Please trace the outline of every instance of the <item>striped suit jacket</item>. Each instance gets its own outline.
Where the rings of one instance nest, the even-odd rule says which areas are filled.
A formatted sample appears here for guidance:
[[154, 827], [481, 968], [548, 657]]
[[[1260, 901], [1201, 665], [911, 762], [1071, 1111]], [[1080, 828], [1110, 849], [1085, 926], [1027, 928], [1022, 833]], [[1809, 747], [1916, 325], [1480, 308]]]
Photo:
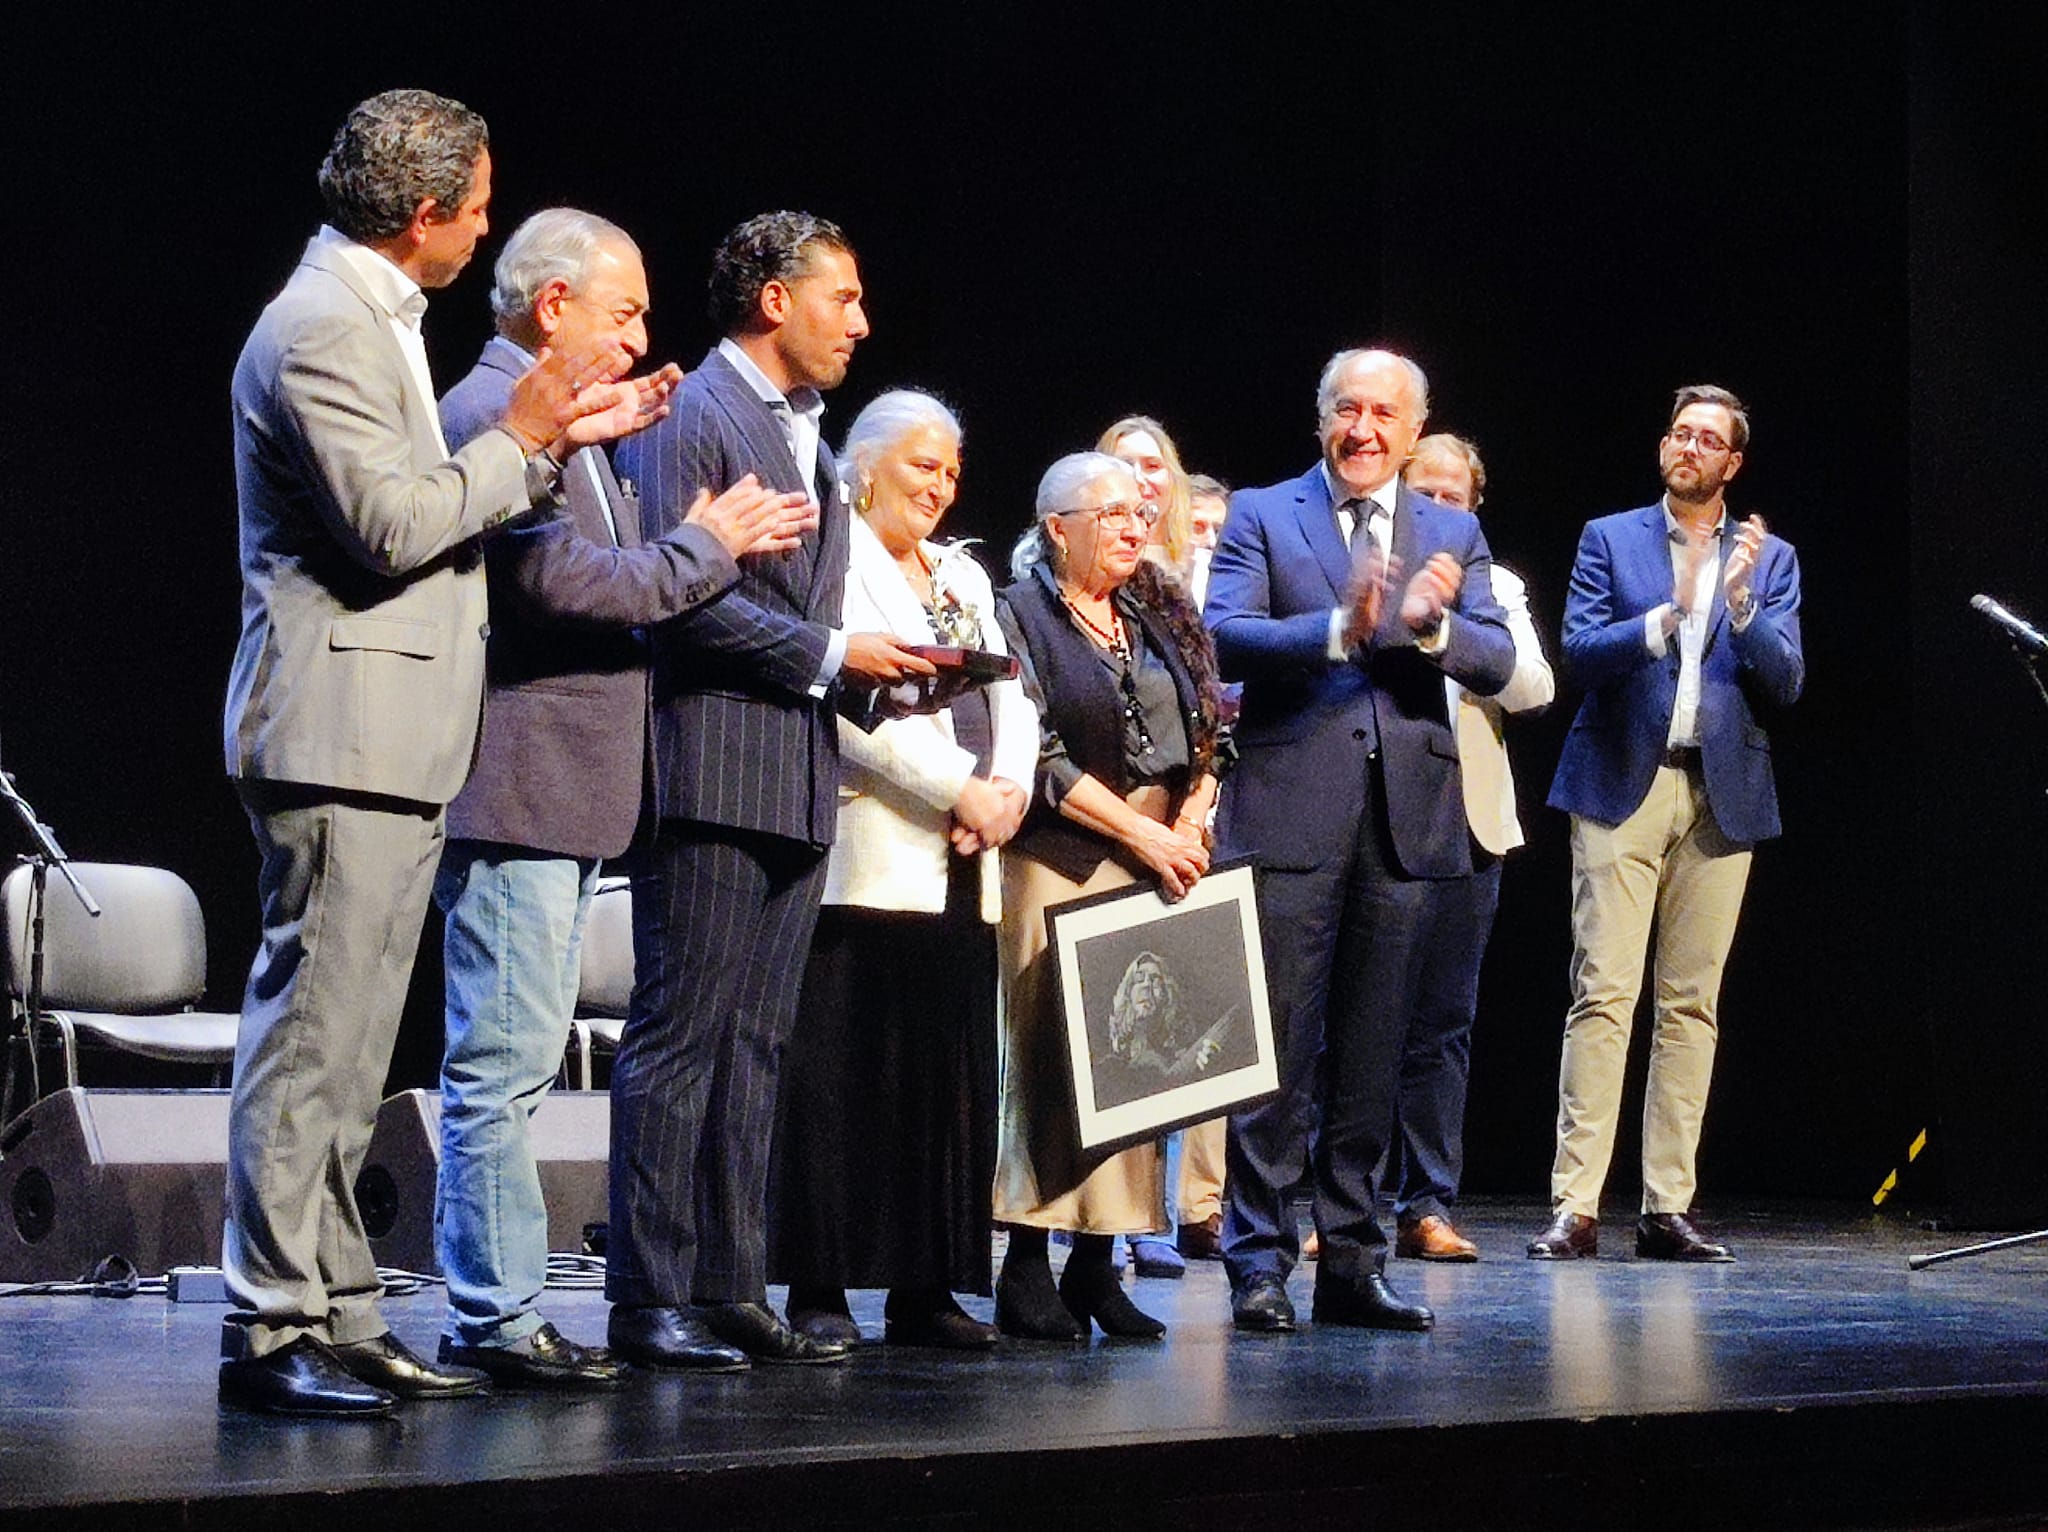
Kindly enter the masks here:
[[840, 616], [848, 559], [848, 513], [839, 496], [833, 457], [821, 441], [816, 482], [806, 486], [778, 421], [715, 348], [685, 381], [668, 418], [620, 446], [618, 472], [638, 485], [645, 534], [657, 538], [680, 524], [699, 488], [717, 493], [750, 472], [774, 490], [811, 492], [820, 506], [820, 525], [794, 552], [750, 556], [740, 561], [740, 582], [721, 598], [660, 625], [654, 632], [653, 694], [654, 808], [660, 816], [764, 833], [824, 848], [834, 839], [839, 749], [832, 698], [814, 686]]

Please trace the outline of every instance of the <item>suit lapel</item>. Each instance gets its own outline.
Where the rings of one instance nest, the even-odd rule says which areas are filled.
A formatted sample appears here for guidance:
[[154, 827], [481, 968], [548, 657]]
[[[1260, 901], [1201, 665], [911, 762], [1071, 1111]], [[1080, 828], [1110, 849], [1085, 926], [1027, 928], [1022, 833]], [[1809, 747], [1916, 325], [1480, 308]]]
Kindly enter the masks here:
[[1300, 529], [1330, 582], [1336, 603], [1341, 605], [1348, 595], [1351, 575], [1351, 557], [1337, 526], [1334, 505], [1322, 467], [1318, 465], [1297, 481], [1295, 499]]
[[[1711, 652], [1728, 619], [1723, 577], [1717, 576], [1713, 583], [1709, 621], [1702, 645], [1702, 657]], [[1726, 562], [1733, 548], [1734, 519], [1726, 514], [1724, 509], [1723, 527], [1720, 542], [1719, 554], [1721, 575], [1725, 576]]]
[[437, 400], [420, 396], [411, 364], [407, 361], [396, 339], [390, 335], [388, 310], [369, 292], [348, 262], [338, 258], [317, 239], [309, 243], [301, 264], [331, 275], [370, 310], [379, 332], [398, 356], [398, 371], [407, 427], [414, 440], [415, 449], [436, 457], [446, 449], [440, 435]]

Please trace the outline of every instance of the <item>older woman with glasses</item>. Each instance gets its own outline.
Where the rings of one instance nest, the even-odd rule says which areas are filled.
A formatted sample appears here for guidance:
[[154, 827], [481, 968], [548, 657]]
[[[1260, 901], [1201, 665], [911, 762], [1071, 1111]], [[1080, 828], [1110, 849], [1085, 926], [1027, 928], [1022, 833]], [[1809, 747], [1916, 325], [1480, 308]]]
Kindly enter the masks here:
[[[960, 696], [941, 710], [885, 719], [865, 729], [841, 720], [842, 775], [838, 827], [795, 1031], [783, 1069], [771, 1190], [771, 1279], [788, 1283], [791, 1327], [820, 1338], [858, 1340], [844, 1292], [850, 1287], [887, 1287], [884, 1338], [891, 1343], [980, 1350], [996, 1343], [996, 1331], [965, 1313], [952, 1294], [989, 1292], [997, 1075], [995, 922], [1000, 881], [995, 852], [1022, 823], [1040, 748], [1036, 712], [1014, 679]], [[955, 498], [960, 469], [960, 425], [945, 405], [923, 393], [900, 389], [879, 396], [855, 419], [840, 457], [852, 477], [851, 556], [843, 612], [845, 630], [888, 632], [903, 641], [1003, 650], [990, 580], [964, 544], [935, 542], [932, 535]]]
[[[1003, 854], [1004, 1063], [994, 1214], [1011, 1229], [997, 1290], [997, 1323], [1006, 1334], [1035, 1339], [1084, 1339], [1091, 1321], [1112, 1336], [1157, 1337], [1165, 1327], [1129, 1301], [1111, 1261], [1114, 1236], [1160, 1230], [1166, 1209], [1163, 1155], [1157, 1140], [1107, 1155], [1083, 1153], [1074, 1119], [1057, 987], [1045, 937], [1046, 906], [1153, 878], [1169, 900], [1185, 896], [1210, 865], [1204, 828], [1217, 785], [1209, 770], [1216, 734], [1213, 661], [1130, 589], [1158, 513], [1127, 463], [1090, 451], [1062, 458], [1046, 472], [1037, 490], [1037, 523], [1019, 545], [999, 610], [1005, 633], [1024, 666], [1024, 686], [1040, 711], [1039, 785], [1022, 828]], [[1048, 1235], [1059, 1229], [1073, 1233], [1073, 1251], [1056, 1288], [1048, 1260]]]

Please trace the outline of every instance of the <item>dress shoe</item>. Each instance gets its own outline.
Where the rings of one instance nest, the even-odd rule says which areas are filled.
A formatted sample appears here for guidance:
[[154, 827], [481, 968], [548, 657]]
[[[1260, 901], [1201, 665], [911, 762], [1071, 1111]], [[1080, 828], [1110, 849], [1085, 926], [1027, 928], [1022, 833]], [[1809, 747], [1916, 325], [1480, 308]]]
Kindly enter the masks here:
[[1641, 1258], [1684, 1262], [1727, 1263], [1735, 1259], [1726, 1245], [1706, 1239], [1686, 1214], [1644, 1214], [1639, 1219], [1636, 1231], [1636, 1255]]
[[916, 1346], [959, 1351], [987, 1351], [999, 1345], [999, 1331], [995, 1326], [978, 1321], [961, 1309], [950, 1293], [900, 1295], [893, 1291], [885, 1305], [885, 1343], [892, 1345]]
[[1598, 1224], [1595, 1218], [1559, 1210], [1545, 1230], [1528, 1243], [1527, 1252], [1529, 1259], [1555, 1261], [1595, 1258], [1598, 1252]]
[[437, 1356], [442, 1363], [474, 1368], [488, 1375], [495, 1385], [563, 1391], [603, 1391], [618, 1388], [626, 1380], [625, 1364], [603, 1348], [583, 1346], [562, 1336], [551, 1323], [544, 1323], [538, 1330], [505, 1346], [465, 1346], [443, 1335]]
[[383, 1390], [401, 1400], [425, 1400], [464, 1397], [486, 1392], [489, 1377], [476, 1367], [431, 1364], [388, 1333], [370, 1339], [331, 1347], [332, 1353], [346, 1371], [360, 1381]]
[[1411, 1222], [1403, 1222], [1397, 1231], [1396, 1252], [1400, 1257], [1440, 1262], [1476, 1262], [1479, 1254], [1475, 1244], [1461, 1235], [1445, 1216], [1429, 1214]]
[[1296, 1313], [1282, 1278], [1269, 1274], [1255, 1274], [1232, 1290], [1232, 1318], [1234, 1326], [1241, 1330], [1273, 1333], [1292, 1332], [1296, 1327]]
[[614, 1305], [608, 1321], [608, 1349], [612, 1354], [636, 1365], [662, 1370], [719, 1373], [744, 1371], [751, 1365], [746, 1353], [715, 1336], [694, 1312], [673, 1307]]
[[1083, 1323], [1091, 1320], [1109, 1337], [1127, 1339], [1159, 1339], [1167, 1332], [1165, 1324], [1140, 1310], [1125, 1293], [1115, 1269], [1105, 1260], [1093, 1260], [1080, 1256], [1070, 1258], [1060, 1277], [1058, 1293], [1063, 1306]]
[[1221, 1240], [1222, 1216], [1217, 1212], [1201, 1222], [1180, 1225], [1178, 1231], [1178, 1249], [1185, 1258], [1204, 1260], [1221, 1260], [1223, 1255]]
[[862, 1338], [858, 1324], [852, 1319], [843, 1287], [811, 1286], [791, 1283], [785, 1307], [787, 1325], [799, 1334], [820, 1342], [834, 1343], [849, 1347], [859, 1344]]
[[1130, 1238], [1129, 1243], [1134, 1275], [1139, 1278], [1166, 1279], [1181, 1279], [1185, 1274], [1185, 1261], [1172, 1242], [1162, 1237]]
[[1024, 1340], [1070, 1342], [1086, 1339], [1089, 1330], [1064, 1304], [1047, 1265], [1042, 1262], [1018, 1264], [1006, 1260], [996, 1282], [996, 1324], [1000, 1334]]
[[776, 1365], [825, 1365], [845, 1362], [851, 1351], [845, 1342], [815, 1339], [791, 1329], [762, 1301], [701, 1304], [694, 1311], [709, 1332], [754, 1360]]
[[393, 1392], [365, 1383], [346, 1370], [328, 1347], [312, 1336], [302, 1336], [283, 1347], [259, 1357], [226, 1361], [220, 1365], [218, 1387], [221, 1402], [278, 1414], [335, 1418], [372, 1418], [390, 1415], [398, 1402]]
[[1319, 1276], [1315, 1286], [1312, 1314], [1315, 1323], [1417, 1332], [1432, 1329], [1435, 1315], [1428, 1307], [1403, 1301], [1393, 1290], [1382, 1273], [1374, 1271], [1352, 1281]]

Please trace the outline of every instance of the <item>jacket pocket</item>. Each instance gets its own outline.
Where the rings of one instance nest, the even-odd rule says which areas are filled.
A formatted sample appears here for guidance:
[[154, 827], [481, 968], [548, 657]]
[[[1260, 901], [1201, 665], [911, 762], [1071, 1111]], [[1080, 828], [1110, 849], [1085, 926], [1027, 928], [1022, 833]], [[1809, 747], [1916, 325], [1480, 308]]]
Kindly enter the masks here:
[[422, 659], [437, 659], [441, 652], [441, 630], [436, 624], [383, 617], [356, 616], [334, 619], [330, 626], [329, 647], [334, 650], [370, 650], [400, 654]]

